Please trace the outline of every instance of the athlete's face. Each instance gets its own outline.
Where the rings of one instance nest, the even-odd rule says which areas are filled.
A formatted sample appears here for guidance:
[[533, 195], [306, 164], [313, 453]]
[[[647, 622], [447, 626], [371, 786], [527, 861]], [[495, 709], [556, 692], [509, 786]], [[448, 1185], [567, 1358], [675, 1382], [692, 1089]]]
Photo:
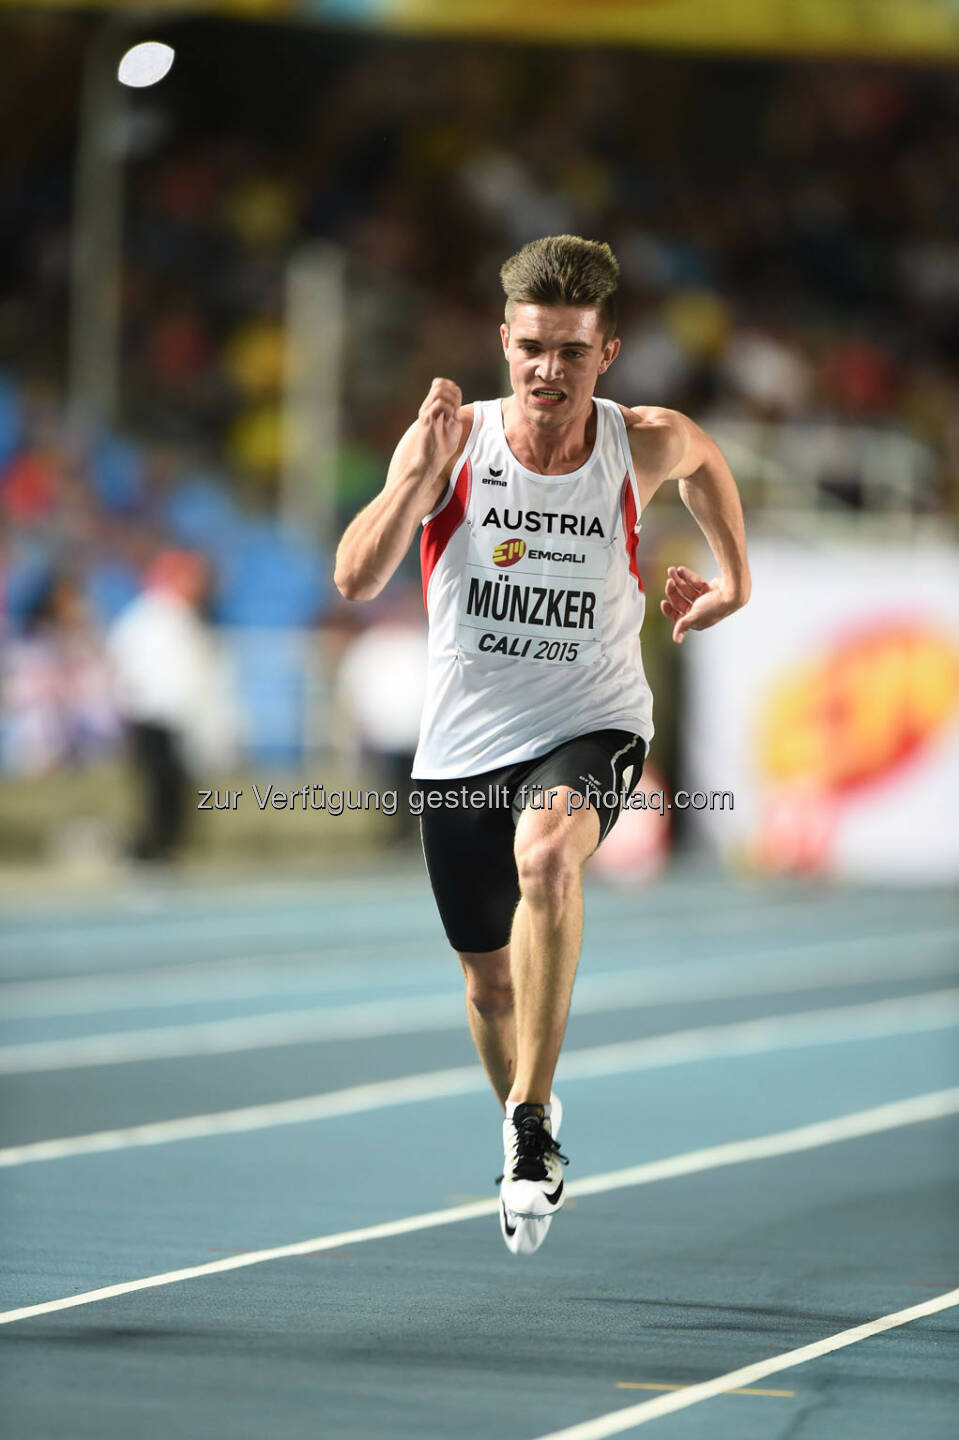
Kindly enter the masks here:
[[619, 352], [619, 339], [604, 341], [597, 309], [516, 303], [512, 307], [509, 322], [500, 328], [513, 390], [526, 418], [538, 427], [557, 429], [588, 411], [598, 376], [606, 370]]

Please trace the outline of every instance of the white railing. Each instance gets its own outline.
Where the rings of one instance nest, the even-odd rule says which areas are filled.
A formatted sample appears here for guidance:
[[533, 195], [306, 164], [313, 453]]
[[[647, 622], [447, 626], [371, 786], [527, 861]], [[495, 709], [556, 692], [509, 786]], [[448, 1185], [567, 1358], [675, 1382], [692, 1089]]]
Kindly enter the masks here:
[[[722, 449], [752, 511], [775, 513], [789, 511], [827, 517], [851, 511], [860, 517], [921, 518], [937, 507], [940, 465], [933, 448], [898, 430], [883, 426], [849, 425], [832, 420], [764, 422], [726, 418], [719, 415], [703, 421]], [[850, 493], [850, 499], [843, 498], [842, 487]]]

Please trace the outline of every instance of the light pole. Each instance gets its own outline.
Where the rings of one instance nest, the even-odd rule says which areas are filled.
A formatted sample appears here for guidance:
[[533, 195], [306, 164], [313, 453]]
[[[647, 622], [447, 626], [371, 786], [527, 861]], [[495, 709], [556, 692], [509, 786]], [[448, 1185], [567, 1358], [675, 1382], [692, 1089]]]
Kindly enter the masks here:
[[346, 267], [344, 254], [333, 244], [314, 242], [298, 249], [288, 263], [286, 275], [285, 342], [286, 349], [282, 472], [280, 510], [282, 521], [292, 533], [313, 535], [330, 548], [335, 544], [335, 509], [345, 342]]
[[117, 413], [120, 328], [120, 288], [123, 252], [123, 161], [127, 112], [123, 89], [115, 76], [126, 26], [112, 16], [97, 30], [88, 49], [83, 75], [74, 186], [69, 313], [68, 403], [71, 420], [84, 426], [113, 424]]

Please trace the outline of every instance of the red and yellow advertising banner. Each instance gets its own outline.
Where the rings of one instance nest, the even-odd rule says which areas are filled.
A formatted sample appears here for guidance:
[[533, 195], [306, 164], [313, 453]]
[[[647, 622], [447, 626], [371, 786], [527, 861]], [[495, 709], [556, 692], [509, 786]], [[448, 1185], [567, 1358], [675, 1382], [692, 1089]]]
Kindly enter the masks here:
[[702, 839], [717, 851], [761, 868], [877, 879], [924, 881], [959, 879], [959, 607], [959, 557], [946, 547], [801, 549], [759, 543], [751, 548], [754, 589], [749, 607], [684, 648], [691, 697], [685, 728], [689, 788], [733, 790], [736, 804], [731, 812], [697, 815], [694, 822]]
[[[157, 14], [165, 11], [234, 14], [248, 18], [295, 18], [375, 29], [552, 44], [627, 45], [747, 54], [849, 56], [936, 61], [959, 60], [959, 3], [955, 0], [552, 0], [546, 5], [520, 5], [514, 0], [142, 0], [102, 0], [98, 8]], [[31, 0], [38, 8], [91, 8], [88, 0]]]

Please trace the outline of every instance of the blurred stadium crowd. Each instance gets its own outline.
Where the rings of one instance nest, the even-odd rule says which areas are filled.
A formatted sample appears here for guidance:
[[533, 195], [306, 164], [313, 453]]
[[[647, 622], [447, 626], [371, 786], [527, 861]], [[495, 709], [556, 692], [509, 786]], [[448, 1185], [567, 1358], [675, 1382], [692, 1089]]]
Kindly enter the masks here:
[[[832, 63], [710, 60], [649, 54], [387, 41], [329, 33], [180, 20], [164, 27], [179, 56], [166, 84], [130, 98], [123, 136], [126, 206], [122, 286], [122, 388], [116, 425], [92, 430], [71, 417], [65, 392], [72, 181], [78, 95], [91, 18], [48, 17], [6, 29], [0, 289], [0, 503], [7, 690], [1, 766], [17, 773], [80, 760], [115, 747], [120, 725], [104, 635], [134, 600], [163, 551], [186, 549], [206, 557], [211, 576], [207, 612], [221, 627], [290, 630], [342, 624], [321, 540], [287, 532], [277, 521], [285, 373], [284, 282], [291, 256], [317, 238], [341, 246], [350, 275], [335, 518], [345, 521], [380, 486], [388, 456], [434, 373], [452, 374], [468, 396], [500, 393], [498, 264], [534, 235], [570, 232], [609, 239], [622, 264], [622, 351], [605, 391], [627, 402], [673, 405], [701, 420], [856, 427], [918, 441], [931, 458], [906, 505], [925, 516], [954, 516], [959, 506], [959, 101], [952, 72]], [[790, 502], [801, 509], [818, 485], [848, 510], [868, 504], [854, 477], [795, 471]], [[390, 597], [415, 591], [415, 556]]]

